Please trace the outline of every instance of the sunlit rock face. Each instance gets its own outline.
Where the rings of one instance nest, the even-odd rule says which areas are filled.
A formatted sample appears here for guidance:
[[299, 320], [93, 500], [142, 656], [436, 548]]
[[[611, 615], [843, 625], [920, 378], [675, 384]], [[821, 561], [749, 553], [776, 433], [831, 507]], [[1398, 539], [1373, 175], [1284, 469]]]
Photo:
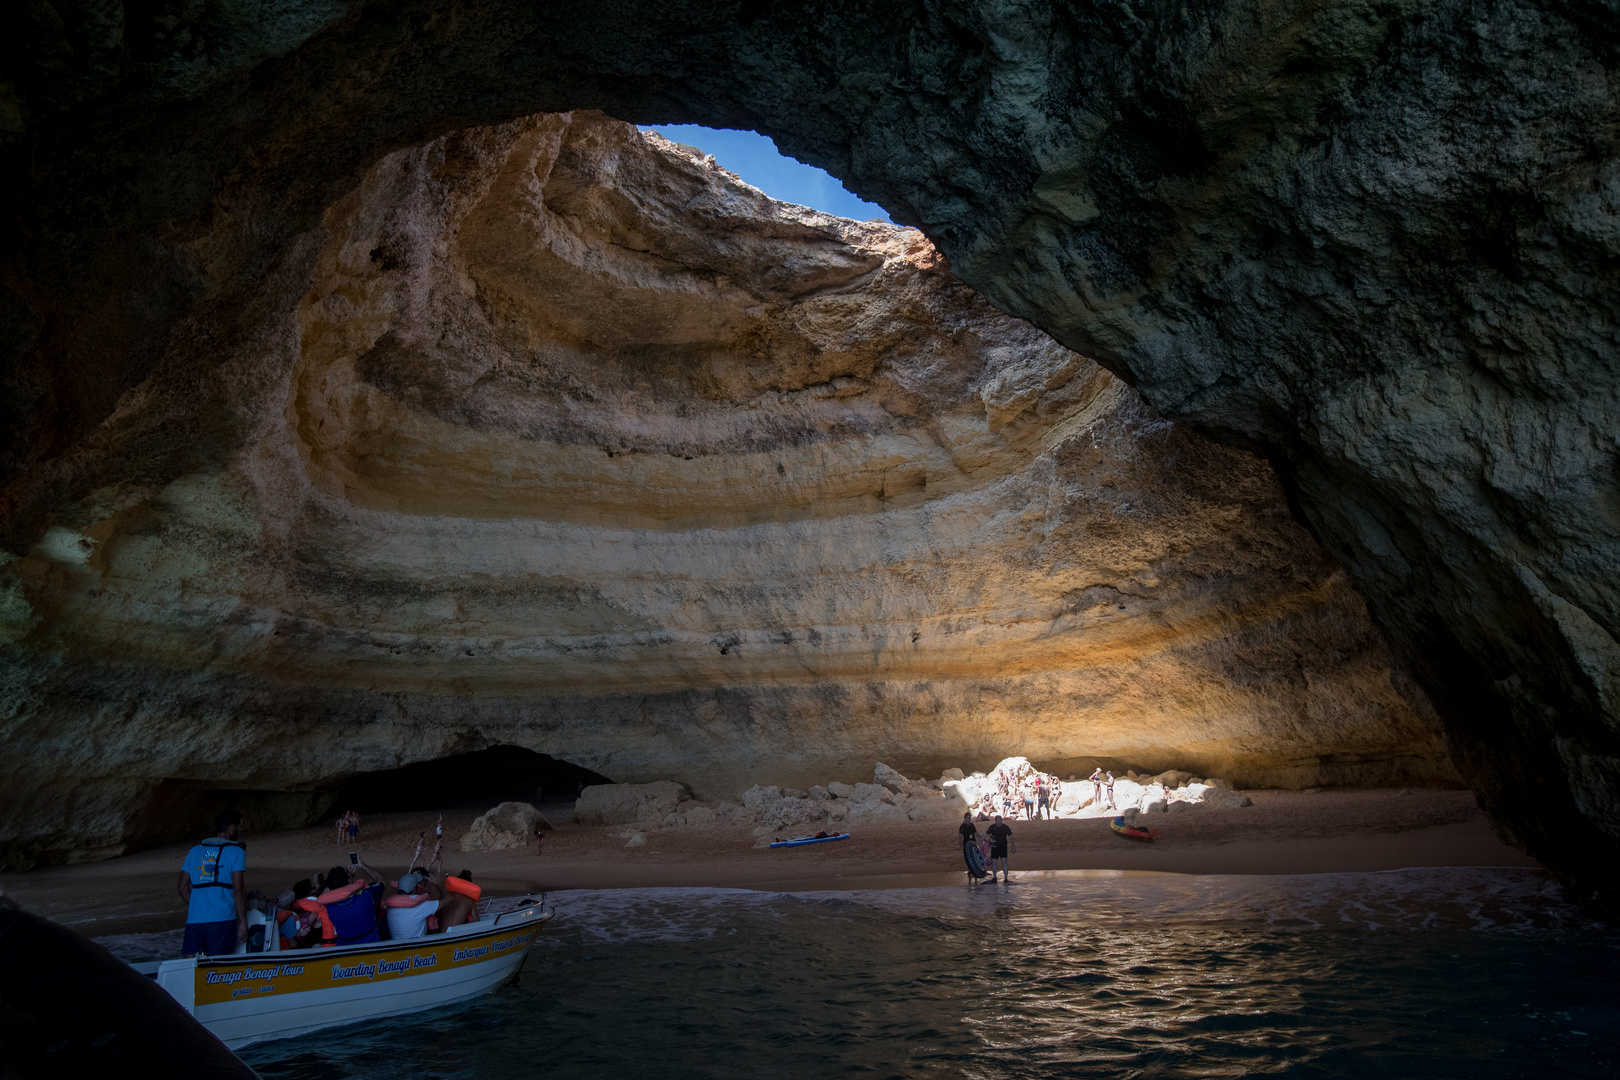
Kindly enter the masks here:
[[[225, 401], [159, 377], [131, 394], [95, 450], [111, 459], [194, 454], [174, 478], [127, 477], [54, 504], [48, 529], [4, 567], [7, 784], [0, 796], [5, 848], [12, 863], [96, 853], [179, 827], [198, 789], [233, 791], [265, 821], [298, 822], [341, 777], [494, 744], [521, 744], [628, 782], [673, 778], [708, 796], [733, 796], [752, 784], [866, 779], [877, 759], [917, 772], [986, 767], [1015, 751], [1061, 773], [1105, 762], [1283, 785], [1452, 777], [1420, 691], [1397, 691], [1386, 654], [1347, 578], [1292, 518], [1269, 466], [1161, 419], [1115, 376], [978, 298], [916, 230], [843, 220], [773, 202], [693, 152], [599, 115], [575, 113], [464, 131], [384, 158], [326, 213], [308, 276], [263, 287], [256, 332], [215, 360]], [[230, 416], [215, 439], [177, 446], [222, 410]]]

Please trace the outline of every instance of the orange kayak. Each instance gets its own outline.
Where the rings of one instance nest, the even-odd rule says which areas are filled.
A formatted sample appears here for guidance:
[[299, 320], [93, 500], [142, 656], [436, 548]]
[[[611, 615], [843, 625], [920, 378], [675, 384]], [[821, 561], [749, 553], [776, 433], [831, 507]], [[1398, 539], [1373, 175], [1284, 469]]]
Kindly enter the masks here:
[[1129, 839], [1147, 842], [1151, 842], [1158, 834], [1158, 830], [1152, 830], [1138, 826], [1126, 824], [1124, 817], [1120, 816], [1113, 819], [1110, 826], [1116, 834]]

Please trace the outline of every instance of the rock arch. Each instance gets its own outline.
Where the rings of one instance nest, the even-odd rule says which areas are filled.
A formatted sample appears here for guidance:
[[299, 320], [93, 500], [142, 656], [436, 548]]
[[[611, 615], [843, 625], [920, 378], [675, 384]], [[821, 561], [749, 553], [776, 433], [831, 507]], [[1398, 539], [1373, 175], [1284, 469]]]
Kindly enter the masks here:
[[[218, 381], [252, 377], [250, 362], [223, 373], [214, 359], [258, 348], [271, 314], [300, 294], [319, 246], [319, 217], [380, 155], [455, 127], [568, 108], [600, 107], [623, 119], [731, 124], [763, 130], [929, 235], [980, 293], [1128, 379], [1164, 414], [1275, 461], [1301, 517], [1347, 568], [1404, 665], [1435, 699], [1462, 770], [1498, 823], [1587, 892], [1607, 891], [1620, 838], [1615, 494], [1617, 246], [1615, 10], [1605, 2], [1388, 5], [1161, 4], [1139, 10], [1081, 4], [532, 5], [490, 0], [460, 5], [305, 4], [249, 17], [221, 5], [177, 22], [127, 10], [123, 24], [34, 18], [10, 56], [3, 189], [15, 210], [5, 253], [5, 527], [9, 553], [39, 542], [58, 508], [120, 475], [173, 476], [243, 437], [243, 418], [197, 403], [224, 399]], [[137, 409], [178, 385], [190, 389], [188, 409]]]

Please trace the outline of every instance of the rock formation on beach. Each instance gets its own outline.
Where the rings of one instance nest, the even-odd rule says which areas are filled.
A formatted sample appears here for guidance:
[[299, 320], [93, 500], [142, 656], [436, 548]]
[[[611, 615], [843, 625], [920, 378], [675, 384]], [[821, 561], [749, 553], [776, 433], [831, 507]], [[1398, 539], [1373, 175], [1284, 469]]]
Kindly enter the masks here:
[[[409, 255], [384, 245], [331, 250], [321, 220], [387, 156], [463, 128], [582, 107], [641, 122], [694, 121], [760, 129], [923, 231], [978, 294], [1137, 386], [1146, 407], [1275, 463], [1291, 505], [1366, 598], [1398, 661], [1434, 702], [1460, 770], [1501, 826], [1589, 894], [1611, 889], [1620, 852], [1620, 529], [1616, 525], [1620, 280], [1620, 11], [1613, 0], [1157, 4], [551, 4], [469, 0], [448, 17], [430, 4], [291, 1], [272, 5], [25, 7], [0, 85], [0, 174], [11, 210], [0, 278], [0, 420], [7, 654], [5, 730], [32, 775], [59, 778], [6, 806], [12, 851], [113, 843], [160, 775], [180, 783], [274, 785], [252, 749], [279, 735], [292, 772], [313, 778], [329, 766], [328, 730], [343, 730], [350, 766], [443, 753], [442, 731], [378, 665], [439, 647], [399, 621], [456, 614], [433, 589], [389, 600], [373, 640], [339, 687], [319, 683], [327, 625], [350, 626], [367, 593], [341, 561], [307, 557], [310, 528], [349, 529], [345, 514], [278, 517], [303, 483], [350, 484], [371, 513], [421, 497], [453, 514], [500, 498], [471, 474], [534, 485], [533, 460], [468, 435], [456, 450], [405, 437], [368, 471], [336, 451], [345, 435], [308, 435], [309, 460], [249, 474], [240, 458], [329, 390], [356, 405], [309, 414], [372, 435], [406, 409], [436, 423], [502, 431], [476, 370], [448, 363], [459, 342], [342, 331], [378, 350], [345, 385], [289, 381], [303, 343], [291, 307], [348, 304], [381, 327], [399, 320], [370, 306]], [[102, 570], [103, 532], [159, 544], [177, 514], [198, 545], [194, 572], [170, 563], [160, 619], [145, 600], [83, 583]], [[234, 555], [250, 565], [263, 545], [282, 560], [271, 590], [332, 590], [333, 605], [282, 617], [263, 584], [213, 577]], [[522, 264], [494, 236], [484, 278], [466, 281], [494, 321], [520, 319]], [[904, 728], [923, 692], [862, 692], [818, 710]], [[906, 498], [865, 458], [830, 469], [850, 498]], [[612, 709], [583, 704], [546, 713], [557, 727], [620, 725], [637, 692]], [[688, 428], [646, 424], [634, 441], [685, 462]], [[191, 633], [185, 664], [160, 669], [149, 625]], [[783, 717], [822, 669], [772, 679]], [[744, 707], [714, 696], [705, 729], [748, 728]], [[490, 693], [462, 709], [463, 731], [495, 732]], [[241, 670], [250, 641], [288, 645], [264, 671]], [[413, 489], [414, 466], [442, 455], [461, 469]], [[726, 401], [739, 385], [694, 363], [694, 384]], [[1306, 711], [1292, 734], [1312, 745], [1334, 728]], [[762, 645], [720, 635], [715, 651], [751, 659]], [[537, 342], [567, 342], [579, 326], [535, 324]], [[744, 452], [757, 432], [736, 425], [712, 434]], [[1269, 733], [1227, 747], [1233, 756], [1267, 752]], [[750, 484], [735, 512], [775, 510]], [[569, 593], [560, 602], [600, 611], [591, 588]], [[350, 280], [330, 296], [310, 294], [336, 272]], [[153, 723], [190, 718], [152, 744]], [[828, 374], [828, 412], [848, 387]], [[645, 513], [646, 504], [622, 497], [610, 512]], [[570, 514], [580, 506], [565, 483], [555, 499]], [[451, 152], [444, 170], [481, 167]], [[660, 731], [656, 703], [635, 716]]]
[[[672, 777], [713, 800], [759, 783], [859, 778], [880, 755], [914, 770], [990, 765], [1011, 747], [1061, 772], [1093, 760], [1190, 765], [1259, 785], [1451, 777], [1422, 693], [1392, 682], [1387, 654], [1346, 578], [1292, 518], [1266, 464], [1163, 421], [1117, 378], [980, 300], [916, 230], [844, 220], [772, 202], [693, 152], [599, 115], [576, 113], [463, 132], [385, 157], [327, 213], [314, 269], [232, 356], [198, 369], [224, 403], [183, 380], [146, 382], [94, 448], [98, 485], [53, 509], [49, 529], [7, 564], [6, 730], [15, 779], [0, 796], [11, 860], [61, 857], [178, 829], [204, 790], [246, 804], [257, 822], [293, 824], [344, 776], [503, 743], [532, 748], [628, 782]], [[224, 408], [235, 418], [172, 480], [132, 471], [171, 426], [183, 430]], [[631, 788], [591, 788], [580, 817], [627, 823], [646, 817]], [[673, 792], [656, 796], [659, 818], [678, 810]]]
[[[740, 803], [723, 800], [713, 807], [694, 801], [683, 786], [669, 781], [635, 785], [604, 785], [587, 788], [576, 805], [576, 820], [583, 825], [631, 824], [638, 828], [626, 838], [660, 828], [704, 827], [717, 824], [754, 825], [759, 846], [766, 846], [779, 834], [817, 827], [841, 830], [916, 822], [955, 822], [968, 812], [982, 822], [1005, 810], [993, 800], [1003, 785], [1016, 793], [1033, 780], [1037, 770], [1022, 756], [1004, 759], [988, 772], [967, 774], [960, 768], [947, 769], [937, 780], [910, 779], [883, 763], [875, 765], [873, 782], [816, 784], [805, 791], [773, 785], [756, 785], [742, 794]], [[1252, 803], [1223, 778], [1200, 779], [1183, 770], [1169, 770], [1154, 777], [1115, 778], [1112, 801], [1105, 791], [1098, 801], [1093, 783], [1073, 776], [1065, 781], [1050, 778], [1057, 793], [1043, 818], [1070, 819], [1185, 812], [1202, 808], [1239, 809]], [[1025, 810], [1020, 802], [1010, 813], [1015, 819]]]

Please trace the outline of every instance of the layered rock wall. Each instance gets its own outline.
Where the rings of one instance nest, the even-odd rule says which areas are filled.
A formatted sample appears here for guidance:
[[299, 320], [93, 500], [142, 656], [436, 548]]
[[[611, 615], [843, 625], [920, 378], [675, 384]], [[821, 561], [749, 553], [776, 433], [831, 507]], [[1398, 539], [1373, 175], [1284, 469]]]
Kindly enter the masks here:
[[[201, 393], [184, 369], [145, 380], [88, 449], [107, 482], [51, 504], [48, 528], [4, 565], [4, 736], [12, 775], [0, 799], [5, 848], [14, 863], [101, 850], [187, 824], [173, 786], [262, 795], [281, 821], [346, 776], [500, 743], [526, 746], [627, 782], [672, 778], [713, 799], [755, 784], [862, 777], [879, 758], [916, 773], [1024, 754], [1061, 773], [1102, 761], [1284, 785], [1451, 777], [1421, 691], [1398, 692], [1361, 598], [1292, 516], [1268, 465], [1161, 419], [1116, 377], [979, 299], [916, 230], [843, 220], [773, 202], [693, 152], [592, 113], [463, 131], [384, 158], [327, 212], [307, 279], [269, 278]], [[139, 464], [184, 458], [179, 476]]]

